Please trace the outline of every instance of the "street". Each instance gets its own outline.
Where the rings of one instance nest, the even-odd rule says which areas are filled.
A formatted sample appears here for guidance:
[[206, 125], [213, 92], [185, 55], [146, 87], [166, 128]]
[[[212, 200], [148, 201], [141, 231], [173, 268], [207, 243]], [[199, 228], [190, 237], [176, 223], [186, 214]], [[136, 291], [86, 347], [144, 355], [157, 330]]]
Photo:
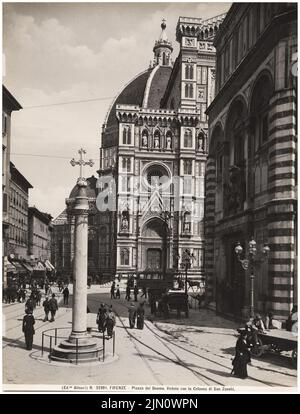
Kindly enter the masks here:
[[105, 362], [80, 365], [65, 365], [47, 361], [47, 351], [41, 357], [41, 348], [42, 332], [51, 328], [71, 328], [71, 297], [68, 308], [61, 304], [54, 323], [44, 322], [42, 305], [35, 310], [36, 325], [33, 350], [26, 352], [21, 328], [24, 304], [4, 304], [3, 343], [3, 382], [9, 389], [12, 384], [38, 384], [63, 384], [147, 385], [160, 386], [192, 385], [195, 389], [208, 386], [229, 387], [237, 386], [250, 387], [297, 387], [296, 371], [292, 366], [289, 356], [268, 354], [259, 359], [253, 359], [248, 368], [249, 378], [242, 380], [230, 375], [232, 367], [231, 363], [234, 353], [237, 325], [233, 322], [224, 319], [207, 310], [191, 310], [189, 320], [183, 319], [179, 320], [171, 319], [167, 321], [158, 318], [151, 322], [149, 307], [146, 306], [146, 322], [143, 330], [128, 329], [128, 307], [130, 302], [125, 301], [123, 291], [120, 300], [110, 300], [109, 287], [92, 286], [88, 291], [88, 305], [91, 312], [89, 316], [92, 323], [92, 335], [102, 340], [96, 326], [96, 315], [100, 303], [112, 304], [117, 317], [116, 326], [116, 355], [112, 358], [112, 340], [106, 341], [106, 354]]

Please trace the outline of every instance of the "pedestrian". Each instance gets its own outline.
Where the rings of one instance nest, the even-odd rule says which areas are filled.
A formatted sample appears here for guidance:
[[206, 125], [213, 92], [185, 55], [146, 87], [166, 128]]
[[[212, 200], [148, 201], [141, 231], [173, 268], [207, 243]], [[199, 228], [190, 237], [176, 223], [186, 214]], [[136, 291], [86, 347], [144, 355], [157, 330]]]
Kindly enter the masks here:
[[138, 308], [137, 309], [136, 313], [137, 317], [137, 329], [141, 329], [142, 330], [144, 326], [144, 318], [145, 316], [144, 303], [140, 303]]
[[145, 297], [146, 300], [147, 298], [147, 290], [146, 286], [143, 286], [142, 289], [142, 293], [141, 297]]
[[110, 306], [109, 310], [108, 310], [106, 318], [106, 322], [107, 334], [108, 338], [110, 338], [113, 336], [113, 332], [116, 321], [115, 319], [115, 315], [112, 309], [112, 306]]
[[129, 283], [128, 285], [127, 283], [126, 292], [125, 300], [130, 301], [131, 297], [130, 296], [131, 291]]
[[119, 285], [117, 285], [116, 294], [115, 295], [116, 299], [120, 299], [121, 296], [120, 291]]
[[39, 288], [36, 293], [36, 303], [39, 307], [41, 304], [42, 294]]
[[129, 310], [128, 308], [129, 316], [129, 325], [131, 329], [133, 329], [135, 325], [136, 315], [136, 309], [134, 303], [131, 303]]
[[98, 311], [96, 322], [98, 326], [98, 331], [102, 333], [105, 331], [106, 327], [106, 322], [107, 310], [104, 304], [102, 302], [101, 304]]
[[139, 291], [138, 286], [137, 288], [137, 283], [134, 287], [134, 301], [137, 302], [137, 298]]
[[66, 286], [63, 291], [64, 305], [68, 305], [69, 295], [69, 291], [68, 286]]
[[111, 299], [114, 299], [115, 297], [115, 281], [112, 282], [114, 283], [112, 283], [110, 291], [111, 295]]
[[33, 297], [31, 294], [30, 296], [26, 302], [25, 305], [25, 313], [26, 311], [26, 310], [30, 310], [32, 313], [35, 307], [35, 303], [33, 299]]
[[240, 335], [236, 343], [235, 356], [232, 362], [233, 368], [231, 374], [242, 379], [248, 378], [247, 368], [247, 364], [251, 362], [250, 354], [250, 350], [249, 346], [247, 342], [247, 338], [248, 330], [243, 328], [237, 330], [240, 334]]
[[48, 293], [49, 287], [48, 283], [45, 283], [45, 295], [49, 294]]
[[50, 306], [49, 303], [49, 299], [46, 295], [45, 301], [44, 299], [42, 306], [43, 305], [45, 315], [43, 321], [44, 322], [48, 321], [49, 319]]
[[28, 309], [24, 312], [26, 313], [24, 317], [23, 316], [22, 332], [24, 333], [26, 345], [26, 349], [28, 350], [32, 350], [33, 338], [33, 336], [35, 333], [34, 327], [35, 321], [32, 311]]
[[55, 295], [53, 292], [51, 299], [49, 301], [49, 308], [51, 313], [51, 317], [50, 322], [54, 322], [55, 319], [54, 319], [56, 312], [58, 309], [58, 305], [57, 301], [55, 297]]

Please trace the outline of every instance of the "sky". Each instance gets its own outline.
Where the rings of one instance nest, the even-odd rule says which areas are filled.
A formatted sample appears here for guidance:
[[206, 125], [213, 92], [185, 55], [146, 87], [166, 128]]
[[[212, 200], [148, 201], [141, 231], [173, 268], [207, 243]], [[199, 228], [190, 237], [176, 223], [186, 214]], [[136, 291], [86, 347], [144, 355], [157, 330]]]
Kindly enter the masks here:
[[[78, 159], [78, 151], [82, 146], [87, 152], [86, 157], [95, 160], [95, 167], [85, 167], [85, 176], [97, 175], [96, 171], [99, 167], [99, 148], [102, 124], [113, 99], [134, 76], [148, 68], [150, 62], [153, 58], [153, 47], [161, 32], [160, 26], [162, 19], [166, 18], [168, 39], [174, 44], [173, 61], [177, 57], [179, 48], [175, 38], [175, 30], [179, 16], [209, 18], [228, 11], [230, 3], [206, 3], [202, 2], [184, 3], [177, 2], [163, 3], [102, 3], [11, 3], [3, 3], [3, 83], [15, 97], [24, 109], [12, 114], [12, 139], [11, 160], [34, 187], [30, 192], [29, 204], [49, 213], [55, 218], [64, 210], [66, 198], [75, 184], [79, 173], [78, 168], [71, 167], [70, 160], [74, 157]], [[88, 102], [63, 104], [64, 102], [98, 99]]]

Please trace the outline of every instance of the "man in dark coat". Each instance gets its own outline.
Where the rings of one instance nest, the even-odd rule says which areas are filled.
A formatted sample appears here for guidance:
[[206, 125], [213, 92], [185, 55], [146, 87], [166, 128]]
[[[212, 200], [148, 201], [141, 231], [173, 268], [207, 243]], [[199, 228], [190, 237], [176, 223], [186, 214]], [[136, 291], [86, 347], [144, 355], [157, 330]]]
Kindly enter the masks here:
[[58, 304], [56, 298], [55, 300], [55, 295], [53, 292], [52, 297], [49, 302], [49, 308], [51, 313], [51, 317], [50, 322], [54, 322], [54, 318], [57, 310], [58, 310]]
[[34, 327], [35, 321], [34, 317], [31, 310], [27, 308], [26, 313], [27, 314], [23, 317], [22, 332], [23, 332], [25, 336], [26, 348], [28, 350], [32, 350], [33, 338], [33, 336], [35, 333]]
[[126, 292], [125, 300], [129, 301], [130, 299], [130, 293], [131, 291], [129, 283], [127, 283]]
[[48, 317], [50, 310], [49, 303], [49, 299], [50, 298], [46, 297], [42, 304], [44, 308], [45, 316], [43, 320], [45, 322], [49, 320]]
[[139, 291], [138, 287], [137, 286], [136, 284], [134, 287], [134, 301], [137, 302], [137, 298]]
[[110, 306], [109, 311], [108, 309], [106, 320], [106, 324], [107, 334], [108, 338], [111, 338], [113, 336], [113, 332], [115, 324], [116, 324], [116, 320], [115, 315], [112, 309], [112, 306]]
[[136, 309], [134, 304], [132, 302], [129, 309], [128, 308], [129, 316], [129, 325], [131, 329], [134, 328], [135, 324], [136, 314]]
[[68, 305], [69, 295], [69, 290], [67, 286], [66, 286], [63, 291], [64, 303], [64, 305]]
[[145, 310], [144, 309], [143, 303], [140, 303], [136, 313], [137, 317], [137, 329], [143, 329], [144, 325]]
[[114, 283], [112, 283], [110, 292], [111, 294], [111, 299], [114, 299], [115, 297], [115, 281], [112, 282]]

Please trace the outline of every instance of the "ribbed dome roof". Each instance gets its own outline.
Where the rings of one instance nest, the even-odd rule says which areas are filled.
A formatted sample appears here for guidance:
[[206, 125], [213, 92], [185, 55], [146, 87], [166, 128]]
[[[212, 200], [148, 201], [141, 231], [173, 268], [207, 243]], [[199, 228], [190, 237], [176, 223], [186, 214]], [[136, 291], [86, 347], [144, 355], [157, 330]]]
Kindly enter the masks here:
[[155, 66], [136, 76], [133, 80], [128, 83], [117, 97], [112, 104], [108, 112], [105, 123], [106, 126], [103, 138], [102, 145], [104, 147], [108, 147], [112, 145], [117, 145], [118, 139], [118, 121], [116, 115], [116, 105], [134, 105], [147, 108], [156, 109], [160, 109], [160, 102], [163, 96], [171, 74], [172, 68], [168, 66]]
[[[97, 196], [97, 192], [96, 188], [97, 178], [94, 176], [92, 176], [86, 179], [87, 183], [86, 192], [88, 198], [96, 198]], [[78, 194], [78, 188], [77, 184], [76, 184], [70, 193], [69, 198], [75, 198]]]
[[128, 104], [133, 105], [142, 106], [143, 99], [147, 81], [151, 73], [151, 69], [148, 70], [140, 74], [127, 84], [115, 100], [109, 110], [106, 122], [106, 127], [112, 127], [119, 124], [116, 117], [116, 105], [124, 104]]

